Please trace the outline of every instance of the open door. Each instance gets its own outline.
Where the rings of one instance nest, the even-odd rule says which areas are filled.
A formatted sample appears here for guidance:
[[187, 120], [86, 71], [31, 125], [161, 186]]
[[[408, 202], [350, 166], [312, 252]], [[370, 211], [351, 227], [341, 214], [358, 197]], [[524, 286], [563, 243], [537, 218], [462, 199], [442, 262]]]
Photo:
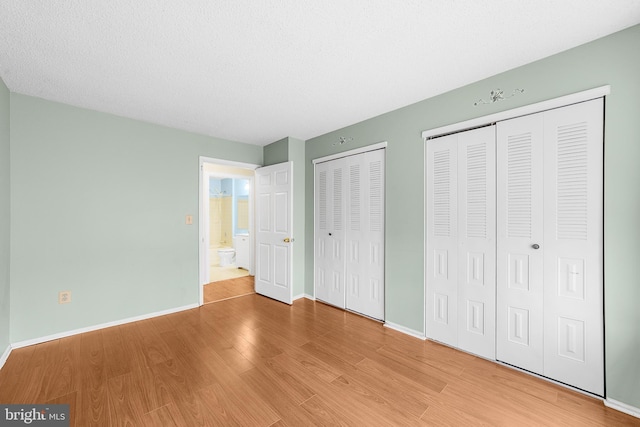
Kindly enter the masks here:
[[292, 247], [293, 243], [292, 228], [292, 162], [287, 162], [256, 169], [256, 242], [256, 264], [255, 287], [257, 293], [288, 304], [292, 303], [293, 296], [291, 279], [292, 275]]

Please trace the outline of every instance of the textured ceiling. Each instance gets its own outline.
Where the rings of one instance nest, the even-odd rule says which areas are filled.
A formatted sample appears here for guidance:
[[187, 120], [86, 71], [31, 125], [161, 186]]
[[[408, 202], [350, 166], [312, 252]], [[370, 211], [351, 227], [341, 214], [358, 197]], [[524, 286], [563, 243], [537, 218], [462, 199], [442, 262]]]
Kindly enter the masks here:
[[261, 145], [289, 136], [307, 139], [418, 101], [584, 43], [640, 22], [640, 1], [636, 0], [280, 0], [135, 0], [0, 0], [0, 75], [11, 91], [218, 137]]

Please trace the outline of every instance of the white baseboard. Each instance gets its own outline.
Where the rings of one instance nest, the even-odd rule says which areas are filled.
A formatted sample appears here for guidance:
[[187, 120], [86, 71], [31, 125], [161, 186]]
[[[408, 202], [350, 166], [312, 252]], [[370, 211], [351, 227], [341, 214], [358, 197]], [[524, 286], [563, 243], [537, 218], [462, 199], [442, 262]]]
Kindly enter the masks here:
[[12, 350], [12, 346], [10, 345], [8, 345], [6, 349], [0, 357], [0, 369], [2, 369], [2, 368], [6, 362]]
[[187, 310], [199, 307], [198, 303], [188, 305], [165, 310], [132, 317], [82, 328], [50, 335], [33, 339], [18, 342], [10, 345], [14, 349], [42, 343], [53, 340], [106, 328], [125, 324], [160, 316]]
[[605, 398], [604, 401], [605, 406], [638, 418], [640, 418], [640, 408], [635, 407], [613, 399]]
[[315, 301], [315, 297], [314, 297], [311, 295], [304, 293], [298, 295], [293, 297], [293, 301], [303, 298], [309, 299], [310, 300]]
[[390, 322], [389, 323], [388, 321], [384, 323], [384, 326], [397, 331], [414, 337], [423, 340], [427, 339], [426, 338], [425, 334], [419, 331], [414, 330], [410, 328]]

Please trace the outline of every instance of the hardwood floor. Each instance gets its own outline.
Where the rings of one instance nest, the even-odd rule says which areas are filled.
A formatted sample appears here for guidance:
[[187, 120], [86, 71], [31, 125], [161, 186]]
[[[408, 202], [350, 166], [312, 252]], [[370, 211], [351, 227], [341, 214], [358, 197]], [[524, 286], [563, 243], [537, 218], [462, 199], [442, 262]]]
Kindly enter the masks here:
[[252, 293], [187, 311], [92, 332], [14, 350], [0, 373], [0, 403], [68, 403], [71, 407], [71, 426], [201, 426], [303, 426], [310, 425], [387, 426], [409, 425], [596, 426], [640, 425], [640, 420], [605, 407], [602, 402], [539, 379], [432, 342], [425, 342], [389, 329], [368, 319], [302, 298], [289, 306]]
[[203, 300], [204, 304], [221, 301], [227, 299], [250, 294], [255, 293], [254, 280], [254, 276], [243, 276], [243, 277], [219, 281], [210, 283], [204, 286], [203, 291]]

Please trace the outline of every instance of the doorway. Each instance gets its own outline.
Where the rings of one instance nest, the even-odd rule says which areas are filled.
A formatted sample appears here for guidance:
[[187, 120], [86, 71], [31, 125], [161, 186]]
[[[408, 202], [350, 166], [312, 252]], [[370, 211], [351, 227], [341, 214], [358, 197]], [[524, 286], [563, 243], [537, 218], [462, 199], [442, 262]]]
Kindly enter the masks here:
[[259, 165], [242, 163], [204, 157], [200, 157], [199, 176], [200, 189], [199, 196], [200, 212], [199, 227], [199, 271], [199, 305], [253, 292], [253, 278], [255, 266], [254, 255], [254, 196], [254, 171]]

